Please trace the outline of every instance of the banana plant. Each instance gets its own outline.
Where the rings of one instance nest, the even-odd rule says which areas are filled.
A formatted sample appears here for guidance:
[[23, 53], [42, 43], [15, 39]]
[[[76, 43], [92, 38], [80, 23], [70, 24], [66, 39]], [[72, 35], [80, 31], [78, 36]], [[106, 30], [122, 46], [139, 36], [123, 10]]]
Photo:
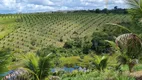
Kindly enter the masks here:
[[106, 56], [101, 56], [95, 55], [94, 58], [93, 64], [94, 64], [96, 69], [100, 71], [105, 71], [103, 70], [107, 67], [107, 63], [108, 57]]

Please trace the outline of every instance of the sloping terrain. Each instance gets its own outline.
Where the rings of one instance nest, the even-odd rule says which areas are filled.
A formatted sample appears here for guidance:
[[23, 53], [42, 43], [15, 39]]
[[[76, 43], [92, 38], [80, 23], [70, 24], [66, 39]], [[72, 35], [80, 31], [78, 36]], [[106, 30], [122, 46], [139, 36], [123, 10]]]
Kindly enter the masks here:
[[[67, 40], [71, 39], [75, 36], [83, 37], [85, 36], [89, 36], [95, 31], [103, 30], [100, 27], [107, 23], [115, 23], [128, 22], [129, 19], [130, 21], [130, 16], [128, 15], [118, 14], [120, 15], [114, 14], [104, 14], [86, 13], [50, 13], [52, 14], [46, 13], [35, 13], [33, 14], [23, 14], [5, 15], [1, 15], [0, 18], [0, 35], [2, 34], [3, 36], [2, 28], [5, 27], [4, 30], [11, 30], [5, 36], [1, 38], [0, 43], [0, 48], [10, 48], [14, 51], [19, 52], [24, 52], [35, 51], [44, 47], [49, 46], [47, 45], [52, 45], [56, 47], [62, 47]], [[12, 20], [15, 21], [11, 24], [12, 21], [11, 22], [7, 20]], [[8, 24], [12, 26], [8, 27], [7, 27]], [[7, 25], [3, 25], [3, 23], [7, 24]], [[15, 23], [17, 25], [12, 25]]]

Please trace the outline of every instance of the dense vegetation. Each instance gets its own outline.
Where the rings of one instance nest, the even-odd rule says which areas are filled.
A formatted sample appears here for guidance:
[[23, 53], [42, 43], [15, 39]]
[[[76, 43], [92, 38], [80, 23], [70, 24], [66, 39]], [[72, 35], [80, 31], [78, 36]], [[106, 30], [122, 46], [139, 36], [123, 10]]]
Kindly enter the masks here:
[[132, 5], [132, 9], [128, 9], [129, 15], [126, 10], [121, 9], [119, 13], [115, 13], [119, 10], [116, 6], [114, 10], [109, 10], [105, 9], [101, 11], [97, 9], [93, 11], [77, 11], [65, 13], [66, 12], [43, 13], [11, 14], [1, 14], [0, 17], [0, 78], [6, 80], [10, 78], [21, 80], [47, 80], [51, 79], [52, 80], [56, 79], [67, 80], [134, 80], [140, 78], [142, 75], [137, 77], [133, 72], [142, 70], [141, 59], [142, 61], [142, 37], [141, 28], [142, 24], [141, 20], [142, 20], [141, 6], [137, 6], [141, 4], [136, 1], [138, 0], [127, 0], [131, 3], [138, 4], [136, 5]]

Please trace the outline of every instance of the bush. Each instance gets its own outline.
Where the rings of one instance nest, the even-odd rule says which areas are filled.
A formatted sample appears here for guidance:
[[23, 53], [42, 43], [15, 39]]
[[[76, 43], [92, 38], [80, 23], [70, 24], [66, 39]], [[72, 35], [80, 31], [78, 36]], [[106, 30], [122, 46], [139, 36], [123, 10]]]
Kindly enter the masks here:
[[64, 44], [64, 48], [72, 48], [73, 46], [73, 41], [68, 41]]
[[93, 37], [92, 42], [92, 50], [94, 50], [98, 53], [100, 54], [101, 53], [109, 53], [111, 51], [111, 47], [109, 43], [108, 43], [103, 40], [110, 40], [109, 35], [107, 33], [99, 32], [94, 32], [92, 36]]

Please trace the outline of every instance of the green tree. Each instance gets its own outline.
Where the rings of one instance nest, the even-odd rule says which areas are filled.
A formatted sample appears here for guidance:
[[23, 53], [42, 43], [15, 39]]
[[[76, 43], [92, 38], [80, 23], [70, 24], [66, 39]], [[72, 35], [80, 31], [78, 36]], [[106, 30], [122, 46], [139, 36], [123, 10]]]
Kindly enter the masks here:
[[108, 14], [109, 12], [110, 11], [106, 8], [102, 10], [102, 12]]
[[102, 53], [109, 53], [110, 48], [109, 44], [104, 41], [105, 40], [112, 40], [110, 39], [111, 35], [110, 37], [107, 33], [99, 32], [94, 32], [92, 36], [93, 37], [92, 42], [92, 50], [96, 50], [94, 51], [99, 54]]
[[100, 13], [102, 11], [100, 9], [96, 9], [95, 11], [96, 13]]

